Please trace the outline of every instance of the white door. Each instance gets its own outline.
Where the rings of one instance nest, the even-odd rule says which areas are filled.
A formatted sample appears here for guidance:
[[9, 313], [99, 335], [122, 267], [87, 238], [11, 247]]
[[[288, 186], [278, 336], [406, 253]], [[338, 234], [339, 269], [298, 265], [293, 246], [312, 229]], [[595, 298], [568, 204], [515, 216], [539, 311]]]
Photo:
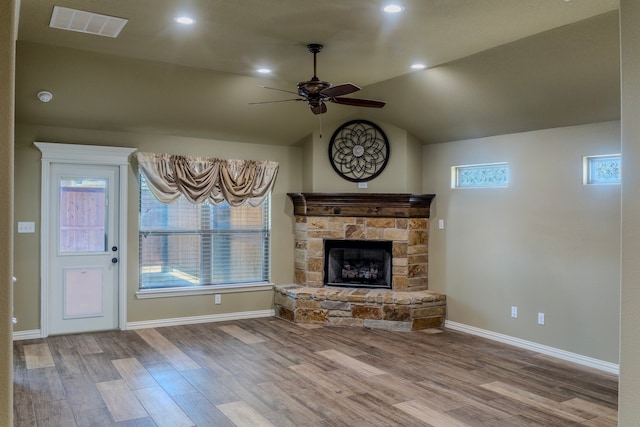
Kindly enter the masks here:
[[48, 250], [49, 256], [48, 325], [50, 334], [62, 334], [115, 329], [118, 325], [118, 287], [119, 250], [118, 233], [119, 170], [118, 166], [86, 165], [51, 163], [49, 178], [49, 191], [50, 197]]

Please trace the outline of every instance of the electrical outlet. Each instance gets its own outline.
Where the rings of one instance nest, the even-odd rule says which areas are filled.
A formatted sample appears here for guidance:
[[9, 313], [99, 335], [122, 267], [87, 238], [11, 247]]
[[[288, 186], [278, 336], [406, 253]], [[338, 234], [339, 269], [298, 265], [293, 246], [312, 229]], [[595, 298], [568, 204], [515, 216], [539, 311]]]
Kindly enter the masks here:
[[544, 325], [545, 323], [545, 314], [543, 313], [538, 313], [538, 324], [540, 325]]
[[20, 233], [34, 233], [35, 231], [35, 223], [33, 222], [18, 222], [18, 227], [17, 232]]
[[215, 294], [214, 298], [215, 304], [221, 304], [221, 295], [219, 294]]
[[511, 317], [513, 318], [517, 318], [518, 316], [518, 310], [516, 306], [512, 306], [511, 309]]

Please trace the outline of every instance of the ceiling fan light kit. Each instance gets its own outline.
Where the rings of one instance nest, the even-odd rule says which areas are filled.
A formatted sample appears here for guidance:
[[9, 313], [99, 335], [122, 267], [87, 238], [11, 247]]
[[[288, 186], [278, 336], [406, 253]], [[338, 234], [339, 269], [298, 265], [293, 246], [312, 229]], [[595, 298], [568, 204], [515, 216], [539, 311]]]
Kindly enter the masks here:
[[265, 87], [267, 89], [277, 90], [297, 94], [300, 98], [276, 101], [256, 102], [250, 104], [258, 104], [291, 101], [306, 101], [308, 106], [314, 114], [322, 114], [327, 112], [327, 103], [331, 102], [344, 105], [360, 107], [377, 108], [383, 108], [387, 102], [360, 98], [342, 97], [362, 89], [356, 85], [351, 83], [346, 83], [335, 85], [325, 81], [320, 80], [317, 76], [317, 55], [323, 48], [323, 44], [312, 43], [307, 45], [307, 49], [313, 54], [314, 62], [314, 73], [312, 78], [307, 81], [302, 81], [297, 84], [297, 92], [293, 92], [285, 90]]

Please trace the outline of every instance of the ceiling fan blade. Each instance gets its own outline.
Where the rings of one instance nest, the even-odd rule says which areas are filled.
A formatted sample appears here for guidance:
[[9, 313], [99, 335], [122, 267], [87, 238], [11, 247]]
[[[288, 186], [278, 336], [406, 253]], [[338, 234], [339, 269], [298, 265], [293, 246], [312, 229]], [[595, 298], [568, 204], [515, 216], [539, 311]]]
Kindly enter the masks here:
[[361, 107], [378, 108], [382, 108], [386, 105], [386, 101], [381, 101], [366, 99], [354, 98], [339, 97], [335, 98], [332, 98], [328, 100], [338, 104], [347, 105]]
[[282, 89], [270, 87], [259, 85], [257, 85], [258, 87], [271, 90], [279, 91], [293, 94], [298, 95], [298, 93], [293, 91]]
[[325, 103], [321, 103], [321, 104], [315, 107], [311, 107], [311, 111], [316, 115], [326, 113], [327, 111], [327, 107]]
[[270, 101], [254, 102], [250, 102], [247, 104], [251, 105], [264, 104], [275, 103], [293, 101], [304, 101], [304, 99], [300, 98], [295, 98], [293, 99], [276, 100]]
[[320, 94], [325, 97], [332, 98], [339, 96], [345, 95], [359, 91], [361, 88], [351, 83], [345, 83], [341, 84], [335, 85], [321, 91]]

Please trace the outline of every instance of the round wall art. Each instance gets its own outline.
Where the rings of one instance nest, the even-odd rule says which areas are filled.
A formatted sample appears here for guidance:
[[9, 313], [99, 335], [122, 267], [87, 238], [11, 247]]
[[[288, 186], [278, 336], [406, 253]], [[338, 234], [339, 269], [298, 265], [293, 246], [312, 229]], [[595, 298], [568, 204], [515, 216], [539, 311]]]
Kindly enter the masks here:
[[389, 159], [390, 149], [388, 138], [379, 126], [366, 120], [352, 120], [341, 125], [333, 134], [330, 141], [328, 153], [330, 162], [333, 168], [342, 178], [354, 182], [363, 182], [371, 180], [378, 176], [385, 168]]

